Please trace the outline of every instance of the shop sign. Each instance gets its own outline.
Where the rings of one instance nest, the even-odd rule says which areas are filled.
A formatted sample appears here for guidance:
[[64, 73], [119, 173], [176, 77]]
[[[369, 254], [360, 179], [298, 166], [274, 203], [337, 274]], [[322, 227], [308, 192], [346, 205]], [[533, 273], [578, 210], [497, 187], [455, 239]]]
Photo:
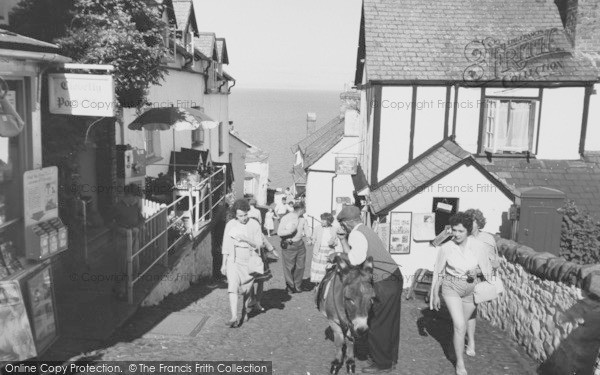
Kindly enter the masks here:
[[357, 157], [335, 157], [335, 173], [339, 175], [353, 175], [357, 173], [357, 169], [358, 165]]
[[115, 96], [114, 83], [112, 75], [77, 74], [73, 73], [59, 73], [55, 74], [49, 74], [49, 105], [50, 113], [79, 116], [114, 117], [117, 104]]

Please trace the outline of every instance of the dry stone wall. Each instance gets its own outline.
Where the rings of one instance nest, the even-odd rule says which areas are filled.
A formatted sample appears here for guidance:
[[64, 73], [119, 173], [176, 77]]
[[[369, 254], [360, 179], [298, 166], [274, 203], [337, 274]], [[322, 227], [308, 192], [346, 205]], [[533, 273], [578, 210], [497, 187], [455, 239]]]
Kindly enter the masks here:
[[530, 356], [542, 362], [541, 368], [544, 374], [591, 374], [600, 375], [600, 370], [596, 363], [600, 348], [600, 265], [580, 265], [568, 262], [549, 253], [539, 253], [528, 247], [497, 237], [498, 248], [501, 258], [500, 275], [507, 291], [499, 299], [480, 305], [478, 309], [480, 316], [505, 330], [515, 341], [522, 345]]

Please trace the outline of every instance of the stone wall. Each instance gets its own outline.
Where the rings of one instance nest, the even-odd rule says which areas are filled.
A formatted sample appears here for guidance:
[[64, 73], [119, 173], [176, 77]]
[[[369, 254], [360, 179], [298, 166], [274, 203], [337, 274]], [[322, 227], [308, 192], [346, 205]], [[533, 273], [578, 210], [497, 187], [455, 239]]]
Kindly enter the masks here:
[[501, 264], [499, 274], [505, 284], [506, 292], [499, 299], [482, 305], [478, 309], [481, 316], [507, 332], [515, 341], [522, 345], [530, 356], [542, 362], [540, 368], [542, 374], [593, 374], [594, 368], [600, 373], [596, 363], [600, 349], [600, 265], [579, 265], [566, 261], [551, 254], [537, 252], [528, 247], [497, 237], [498, 250], [501, 256]]
[[141, 306], [151, 306], [159, 304], [164, 298], [171, 294], [175, 294], [183, 291], [189, 288], [191, 283], [198, 282], [200, 279], [212, 277], [212, 240], [211, 233], [207, 233], [201, 234], [194, 243], [185, 247], [184, 251], [175, 264], [170, 267], [170, 271], [162, 277], [159, 283], [142, 302]]

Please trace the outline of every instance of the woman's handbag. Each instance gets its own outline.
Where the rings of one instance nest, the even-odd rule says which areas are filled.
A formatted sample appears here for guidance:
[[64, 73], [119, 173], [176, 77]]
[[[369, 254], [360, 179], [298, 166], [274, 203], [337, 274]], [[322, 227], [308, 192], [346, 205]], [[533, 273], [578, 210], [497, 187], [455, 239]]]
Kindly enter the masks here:
[[249, 267], [249, 272], [251, 275], [254, 274], [262, 275], [264, 272], [264, 265], [263, 261], [259, 255], [253, 250], [251, 250], [251, 256], [250, 254], [248, 269]]
[[502, 280], [497, 276], [493, 276], [491, 280], [478, 283], [474, 289], [474, 303], [478, 304], [496, 299], [501, 294], [505, 292], [505, 289]]

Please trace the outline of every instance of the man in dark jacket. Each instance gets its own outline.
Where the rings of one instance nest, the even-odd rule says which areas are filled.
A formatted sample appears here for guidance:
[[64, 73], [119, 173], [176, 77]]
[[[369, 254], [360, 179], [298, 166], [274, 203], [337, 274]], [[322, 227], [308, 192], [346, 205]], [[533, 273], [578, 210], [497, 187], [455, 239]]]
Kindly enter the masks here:
[[347, 234], [338, 233], [344, 251], [352, 265], [361, 265], [369, 255], [373, 258], [374, 267], [373, 274], [375, 296], [369, 321], [369, 332], [368, 341], [371, 360], [370, 366], [363, 368], [362, 373], [386, 373], [394, 370], [398, 359], [401, 300], [403, 285], [402, 273], [376, 233], [361, 222], [360, 209], [355, 206], [344, 206], [337, 217], [340, 224]]

